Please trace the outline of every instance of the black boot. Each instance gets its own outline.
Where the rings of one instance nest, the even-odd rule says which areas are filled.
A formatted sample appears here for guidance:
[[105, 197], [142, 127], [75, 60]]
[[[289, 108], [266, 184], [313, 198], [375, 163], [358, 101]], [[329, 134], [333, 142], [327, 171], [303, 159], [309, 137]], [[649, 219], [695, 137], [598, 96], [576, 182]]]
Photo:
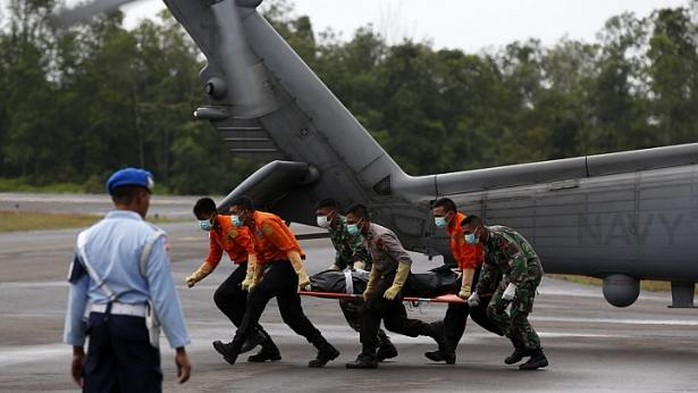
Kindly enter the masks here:
[[232, 341], [229, 343], [224, 343], [219, 340], [217, 340], [212, 343], [215, 350], [223, 356], [225, 361], [232, 365], [234, 365], [237, 359], [239, 353], [234, 350]]
[[443, 324], [434, 323], [429, 325], [429, 332], [428, 336], [432, 337], [437, 342], [438, 350], [424, 353], [425, 357], [436, 362], [444, 361], [448, 364], [455, 364], [456, 358], [455, 352], [452, 346], [449, 346], [445, 338], [444, 333], [442, 328]]
[[249, 362], [255, 362], [259, 363], [267, 361], [276, 361], [281, 360], [280, 352], [278, 348], [273, 341], [267, 332], [260, 328], [258, 331], [260, 335], [264, 337], [264, 339], [261, 343], [262, 348], [259, 352], [255, 354], [248, 357], [247, 360]]
[[248, 352], [255, 348], [258, 345], [263, 344], [267, 340], [267, 336], [261, 331], [257, 329], [243, 344], [240, 350], [240, 354]]
[[519, 339], [515, 332], [510, 339], [515, 349], [513, 353], [506, 358], [505, 358], [504, 362], [509, 365], [517, 363], [527, 356], [532, 355], [525, 348], [521, 339]]
[[329, 344], [321, 335], [310, 342], [318, 349], [318, 352], [316, 358], [309, 361], [308, 366], [311, 368], [320, 368], [325, 366], [328, 362], [337, 358], [341, 354], [335, 347]]
[[378, 366], [378, 360], [376, 355], [368, 355], [361, 352], [355, 361], [346, 364], [346, 368], [351, 369], [376, 369]]
[[520, 365], [519, 368], [521, 370], [533, 370], [545, 367], [549, 365], [548, 361], [541, 348], [533, 351], [530, 359], [526, 362]]
[[519, 348], [515, 348], [512, 354], [505, 358], [504, 362], [509, 365], [517, 363], [523, 359], [524, 357], [528, 356], [527, 352], [525, 349]]
[[379, 347], [376, 356], [378, 362], [382, 362], [386, 359], [394, 358], [398, 356], [398, 353], [396, 347], [392, 343], [387, 335], [383, 330], [379, 330], [378, 337]]

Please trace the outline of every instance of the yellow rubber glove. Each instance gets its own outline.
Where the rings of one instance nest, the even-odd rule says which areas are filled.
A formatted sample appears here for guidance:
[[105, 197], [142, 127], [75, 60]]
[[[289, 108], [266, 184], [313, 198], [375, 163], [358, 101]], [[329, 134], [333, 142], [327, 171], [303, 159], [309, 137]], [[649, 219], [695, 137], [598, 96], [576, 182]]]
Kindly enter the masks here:
[[353, 268], [357, 270], [365, 270], [366, 265], [364, 261], [358, 260], [353, 263]]
[[362, 295], [365, 303], [368, 300], [372, 293], [375, 289], [376, 284], [380, 275], [376, 270], [374, 265], [371, 270], [369, 274], [369, 276], [366, 288]]
[[192, 288], [196, 283], [200, 281], [211, 273], [214, 269], [205, 261], [196, 271], [186, 278], [186, 284], [188, 288]]
[[472, 289], [472, 282], [475, 271], [475, 269], [470, 268], [468, 269], [464, 269], [462, 273], [462, 284], [458, 296], [462, 299], [466, 300], [470, 297]]
[[310, 280], [307, 274], [302, 260], [299, 251], [288, 251], [287, 255], [295, 271], [298, 276], [298, 291], [302, 290], [310, 284]]
[[410, 265], [399, 263], [398, 267], [393, 283], [390, 288], [386, 290], [383, 296], [386, 299], [390, 300], [394, 300], [399, 293], [402, 289], [410, 273]]
[[243, 291], [250, 291], [258, 284], [256, 271], [257, 269], [257, 260], [255, 254], [249, 254], [248, 259], [245, 279], [241, 282], [241, 287]]

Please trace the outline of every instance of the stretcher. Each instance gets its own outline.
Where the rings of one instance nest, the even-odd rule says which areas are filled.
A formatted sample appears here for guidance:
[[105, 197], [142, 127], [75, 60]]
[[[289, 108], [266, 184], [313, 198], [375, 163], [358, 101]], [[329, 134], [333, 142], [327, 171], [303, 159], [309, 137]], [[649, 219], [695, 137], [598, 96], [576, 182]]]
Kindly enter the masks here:
[[[432, 303], [465, 303], [467, 302], [454, 294], [447, 294], [431, 298], [413, 297], [403, 297], [403, 302], [409, 302], [413, 304]], [[362, 294], [339, 293], [331, 292], [301, 291], [298, 293], [303, 296], [308, 296], [321, 298], [338, 299], [346, 299], [363, 300]]]

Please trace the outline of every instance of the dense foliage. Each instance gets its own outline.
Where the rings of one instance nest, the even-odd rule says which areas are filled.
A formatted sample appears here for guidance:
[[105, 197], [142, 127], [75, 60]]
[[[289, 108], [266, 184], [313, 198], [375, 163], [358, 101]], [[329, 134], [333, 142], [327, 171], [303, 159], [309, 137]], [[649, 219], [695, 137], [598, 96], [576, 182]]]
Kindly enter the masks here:
[[[697, 141], [698, 130], [698, 0], [693, 0], [690, 8], [660, 9], [643, 19], [628, 13], [609, 19], [592, 44], [562, 38], [554, 47], [544, 47], [536, 40], [515, 42], [495, 51], [473, 54], [454, 49], [437, 49], [428, 44], [407, 40], [392, 46], [370, 27], [357, 30], [349, 41], [339, 41], [329, 32], [315, 33], [308, 17], [296, 17], [287, 2], [272, 2], [264, 12], [269, 20], [406, 171], [415, 175]], [[194, 121], [191, 111], [205, 100], [198, 74], [204, 62], [197, 49], [173, 18], [164, 12], [160, 22], [145, 21], [132, 30], [125, 30], [121, 13], [97, 17], [88, 24], [58, 32], [48, 21], [56, 0], [11, 0], [7, 13], [0, 20], [0, 178], [20, 178], [31, 184], [79, 183], [88, 191], [101, 191], [104, 178], [116, 168], [128, 165], [148, 167], [162, 184], [176, 193], [224, 193], [260, 164], [234, 158], [222, 146], [216, 133], [207, 123]]]

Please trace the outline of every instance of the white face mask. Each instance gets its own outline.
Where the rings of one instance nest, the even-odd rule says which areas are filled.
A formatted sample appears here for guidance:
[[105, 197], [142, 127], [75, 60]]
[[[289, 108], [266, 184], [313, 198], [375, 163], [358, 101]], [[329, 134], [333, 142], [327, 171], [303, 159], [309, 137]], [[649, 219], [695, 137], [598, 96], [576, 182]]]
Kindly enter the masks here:
[[330, 221], [328, 220], [328, 216], [317, 216], [316, 218], [317, 224], [319, 227], [324, 228], [328, 228], [330, 225]]

